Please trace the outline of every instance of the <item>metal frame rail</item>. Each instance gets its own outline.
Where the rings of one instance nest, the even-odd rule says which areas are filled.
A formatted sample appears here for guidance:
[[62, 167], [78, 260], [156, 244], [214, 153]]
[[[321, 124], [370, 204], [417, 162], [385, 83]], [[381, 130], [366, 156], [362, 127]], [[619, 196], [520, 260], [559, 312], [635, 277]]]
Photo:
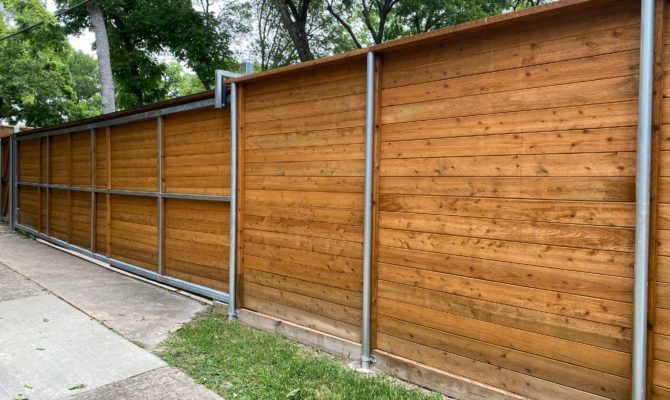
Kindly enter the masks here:
[[[162, 117], [166, 115], [210, 107], [214, 106], [216, 99], [212, 98], [107, 120], [95, 122], [71, 128], [63, 128], [31, 134], [15, 135], [10, 137], [10, 185], [11, 189], [9, 213], [10, 229], [18, 229], [46, 241], [137, 275], [225, 303], [230, 301], [227, 293], [165, 275], [163, 270], [164, 204], [164, 199], [179, 199], [224, 202], [231, 202], [231, 196], [222, 196], [195, 194], [165, 193], [163, 185], [163, 124]], [[97, 194], [110, 194], [156, 198], [158, 203], [158, 273], [95, 252], [96, 232], [96, 198]], [[95, 155], [96, 140], [95, 129], [151, 119], [157, 120], [158, 163], [158, 183], [156, 191], [143, 191], [97, 188], [95, 176]], [[50, 137], [58, 135], [85, 131], [91, 130], [90, 152], [91, 156], [91, 187], [50, 184]], [[50, 198], [52, 189], [85, 192], [89, 192], [91, 196], [90, 219], [91, 223], [90, 236], [90, 250], [50, 236]], [[21, 141], [42, 138], [47, 140], [46, 183], [18, 181], [18, 147]], [[22, 186], [46, 189], [46, 234], [24, 225], [17, 219], [20, 215], [17, 199], [18, 188]]]

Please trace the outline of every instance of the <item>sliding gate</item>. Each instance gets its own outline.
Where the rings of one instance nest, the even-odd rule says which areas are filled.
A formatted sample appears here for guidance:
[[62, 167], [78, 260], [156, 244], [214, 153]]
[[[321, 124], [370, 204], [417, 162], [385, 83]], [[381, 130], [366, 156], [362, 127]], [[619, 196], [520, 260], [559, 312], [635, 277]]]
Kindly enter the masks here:
[[46, 240], [142, 276], [228, 303], [230, 187], [230, 108], [214, 108], [215, 101], [210, 91], [209, 96], [170, 106], [105, 120], [95, 119], [82, 125], [44, 130], [14, 136], [12, 146], [17, 174], [11, 201], [15, 203], [13, 219], [15, 227]]

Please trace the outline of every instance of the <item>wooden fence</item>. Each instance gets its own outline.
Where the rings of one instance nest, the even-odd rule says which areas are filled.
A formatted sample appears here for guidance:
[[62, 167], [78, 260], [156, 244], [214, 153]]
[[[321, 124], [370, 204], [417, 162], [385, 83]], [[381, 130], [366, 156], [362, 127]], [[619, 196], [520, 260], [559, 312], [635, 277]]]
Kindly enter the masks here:
[[[371, 344], [380, 365], [405, 378], [461, 398], [628, 399], [631, 395], [631, 362], [638, 71], [640, 40], [640, 4], [633, 0], [571, 0], [373, 47], [375, 61]], [[366, 104], [366, 49], [349, 54], [235, 79], [238, 102], [237, 308], [277, 318], [352, 344], [361, 343]], [[18, 223], [25, 228], [153, 273], [227, 294], [229, 266], [230, 110], [209, 107], [104, 127], [104, 120], [38, 130], [19, 141]], [[648, 392], [653, 399], [670, 399], [670, 138], [664, 120], [670, 88], [664, 56], [670, 49], [665, 0], [657, 0], [656, 78], [649, 314]]]
[[[230, 116], [229, 111], [210, 108], [175, 113], [175, 108], [158, 109], [154, 118], [128, 118], [138, 121], [110, 125], [105, 121], [91, 123], [102, 127], [64, 129], [35, 134], [36, 138], [18, 141], [17, 223], [35, 231], [90, 252], [132, 266], [135, 272], [170, 283], [191, 283], [197, 285], [187, 287], [206, 295], [213, 293], [206, 288], [226, 293], [228, 285], [228, 266], [230, 171]], [[226, 295], [212, 296], [226, 301]]]

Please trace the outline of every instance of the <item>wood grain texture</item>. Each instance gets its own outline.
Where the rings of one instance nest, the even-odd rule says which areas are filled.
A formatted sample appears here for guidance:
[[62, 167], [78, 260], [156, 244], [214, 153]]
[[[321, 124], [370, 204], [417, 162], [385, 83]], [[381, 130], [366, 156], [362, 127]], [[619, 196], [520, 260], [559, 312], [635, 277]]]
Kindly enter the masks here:
[[228, 288], [229, 220], [230, 211], [228, 203], [187, 200], [165, 199], [165, 230], [164, 249], [165, 274], [226, 292]]
[[40, 206], [39, 205], [40, 199], [38, 191], [38, 188], [30, 186], [19, 186], [17, 198], [18, 204], [18, 210], [17, 214], [18, 222], [21, 224], [39, 231]]
[[91, 197], [89, 193], [77, 191], [70, 191], [71, 203], [71, 230], [71, 243], [83, 248], [90, 248], [90, 239], [91, 235], [90, 224]]
[[[379, 321], [377, 338], [379, 349], [531, 398], [627, 399], [630, 392], [630, 344], [632, 321], [632, 263], [634, 243], [634, 202], [638, 41], [638, 5], [623, 1], [608, 11], [597, 9], [548, 21], [529, 23], [492, 33], [384, 54], [381, 95], [378, 282]], [[279, 173], [294, 176], [293, 170], [266, 169], [264, 175]], [[347, 171], [332, 164], [332, 176], [346, 176]], [[670, 234], [659, 241], [670, 256]]]
[[[376, 66], [374, 190], [373, 348], [416, 365], [521, 398], [595, 400], [630, 398], [639, 35], [639, 2], [631, 0], [568, 1], [546, 7], [547, 13], [523, 12], [517, 21], [508, 15], [486, 22], [375, 47], [381, 53]], [[365, 119], [365, 63], [363, 50], [331, 59], [239, 80], [238, 178], [238, 304], [251, 310], [353, 342], [361, 341]], [[159, 176], [155, 119], [95, 130], [95, 160], [90, 160], [90, 131], [51, 137], [51, 160], [45, 160], [46, 141], [24, 141], [20, 147], [19, 175], [24, 180], [107, 188], [217, 195], [230, 195], [230, 110], [209, 108], [163, 116], [163, 177]], [[109, 195], [95, 197], [95, 221], [90, 221], [90, 194], [52, 189], [48, 205], [45, 192], [26, 186], [19, 189], [20, 221], [39, 228], [49, 208], [51, 235], [85, 247], [94, 222], [96, 251], [140, 267], [158, 272], [158, 202], [152, 197]], [[670, 129], [662, 117], [670, 111], [670, 70], [661, 60], [670, 54], [670, 43], [657, 42], [655, 115], [654, 208], [650, 272], [650, 395], [656, 399], [670, 398]], [[229, 209], [226, 203], [165, 199], [163, 272], [169, 276], [222, 291], [228, 291]], [[658, 15], [657, 36], [670, 30], [668, 15]]]
[[229, 108], [200, 110], [163, 117], [163, 161], [165, 191], [169, 193], [182, 193], [220, 195], [230, 195], [230, 117]]
[[19, 181], [32, 182], [39, 182], [40, 178], [40, 143], [39, 139], [33, 139], [19, 142], [18, 147], [18, 177]]
[[50, 189], [50, 235], [58, 239], [66, 241], [68, 240], [68, 191], [57, 189]]
[[362, 263], [365, 87], [365, 62], [361, 60], [325, 68], [304, 76], [295, 76], [291, 83], [245, 84], [242, 106], [245, 110], [240, 142], [244, 155], [240, 161], [240, 185], [243, 213], [239, 221], [241, 246], [243, 299], [245, 307], [349, 339], [359, 339], [361, 299]]
[[148, 120], [130, 124], [111, 127], [111, 146], [109, 158], [111, 158], [111, 187], [115, 189], [156, 191], [158, 182], [156, 124], [154, 120]]
[[82, 186], [84, 187], [91, 186], [91, 177], [90, 173], [91, 169], [91, 144], [90, 131], [83, 131], [71, 134], [71, 153], [70, 160], [72, 175], [71, 181], [73, 186]]
[[131, 264], [157, 272], [157, 205], [155, 199], [135, 196], [129, 196], [111, 195], [111, 202], [113, 206], [110, 213], [111, 217], [110, 233], [111, 257]]

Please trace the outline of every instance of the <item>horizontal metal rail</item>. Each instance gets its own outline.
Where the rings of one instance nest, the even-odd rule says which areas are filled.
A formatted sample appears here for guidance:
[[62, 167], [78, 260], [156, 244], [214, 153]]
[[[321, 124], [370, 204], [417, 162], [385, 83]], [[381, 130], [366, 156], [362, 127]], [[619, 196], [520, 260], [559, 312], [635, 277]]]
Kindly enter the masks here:
[[183, 199], [198, 200], [211, 201], [230, 202], [231, 197], [229, 196], [202, 195], [196, 194], [188, 194], [166, 193], [160, 193], [160, 197], [164, 198], [173, 199]]
[[92, 192], [97, 193], [147, 197], [158, 198], [194, 200], [225, 202], [230, 202], [230, 196], [205, 195], [201, 194], [162, 193], [147, 191], [96, 188], [42, 183], [21, 181], [17, 183], [20, 186], [39, 187], [53, 189], [68, 190], [84, 192]]
[[229, 295], [225, 293], [196, 284], [167, 276], [127, 263], [92, 252], [87, 249], [74, 245], [62, 240], [46, 235], [31, 228], [18, 223], [14, 226], [20, 230], [33, 236], [67, 249], [108, 264], [128, 272], [162, 283], [190, 292], [209, 298], [226, 303], [229, 301]]
[[83, 131], [98, 128], [124, 124], [176, 113], [210, 107], [213, 107], [216, 99], [212, 98], [189, 103], [169, 107], [120, 117], [107, 120], [94, 122], [77, 126], [68, 127], [45, 131], [32, 134], [29, 133], [16, 136], [16, 140], [20, 141], [43, 137]]

